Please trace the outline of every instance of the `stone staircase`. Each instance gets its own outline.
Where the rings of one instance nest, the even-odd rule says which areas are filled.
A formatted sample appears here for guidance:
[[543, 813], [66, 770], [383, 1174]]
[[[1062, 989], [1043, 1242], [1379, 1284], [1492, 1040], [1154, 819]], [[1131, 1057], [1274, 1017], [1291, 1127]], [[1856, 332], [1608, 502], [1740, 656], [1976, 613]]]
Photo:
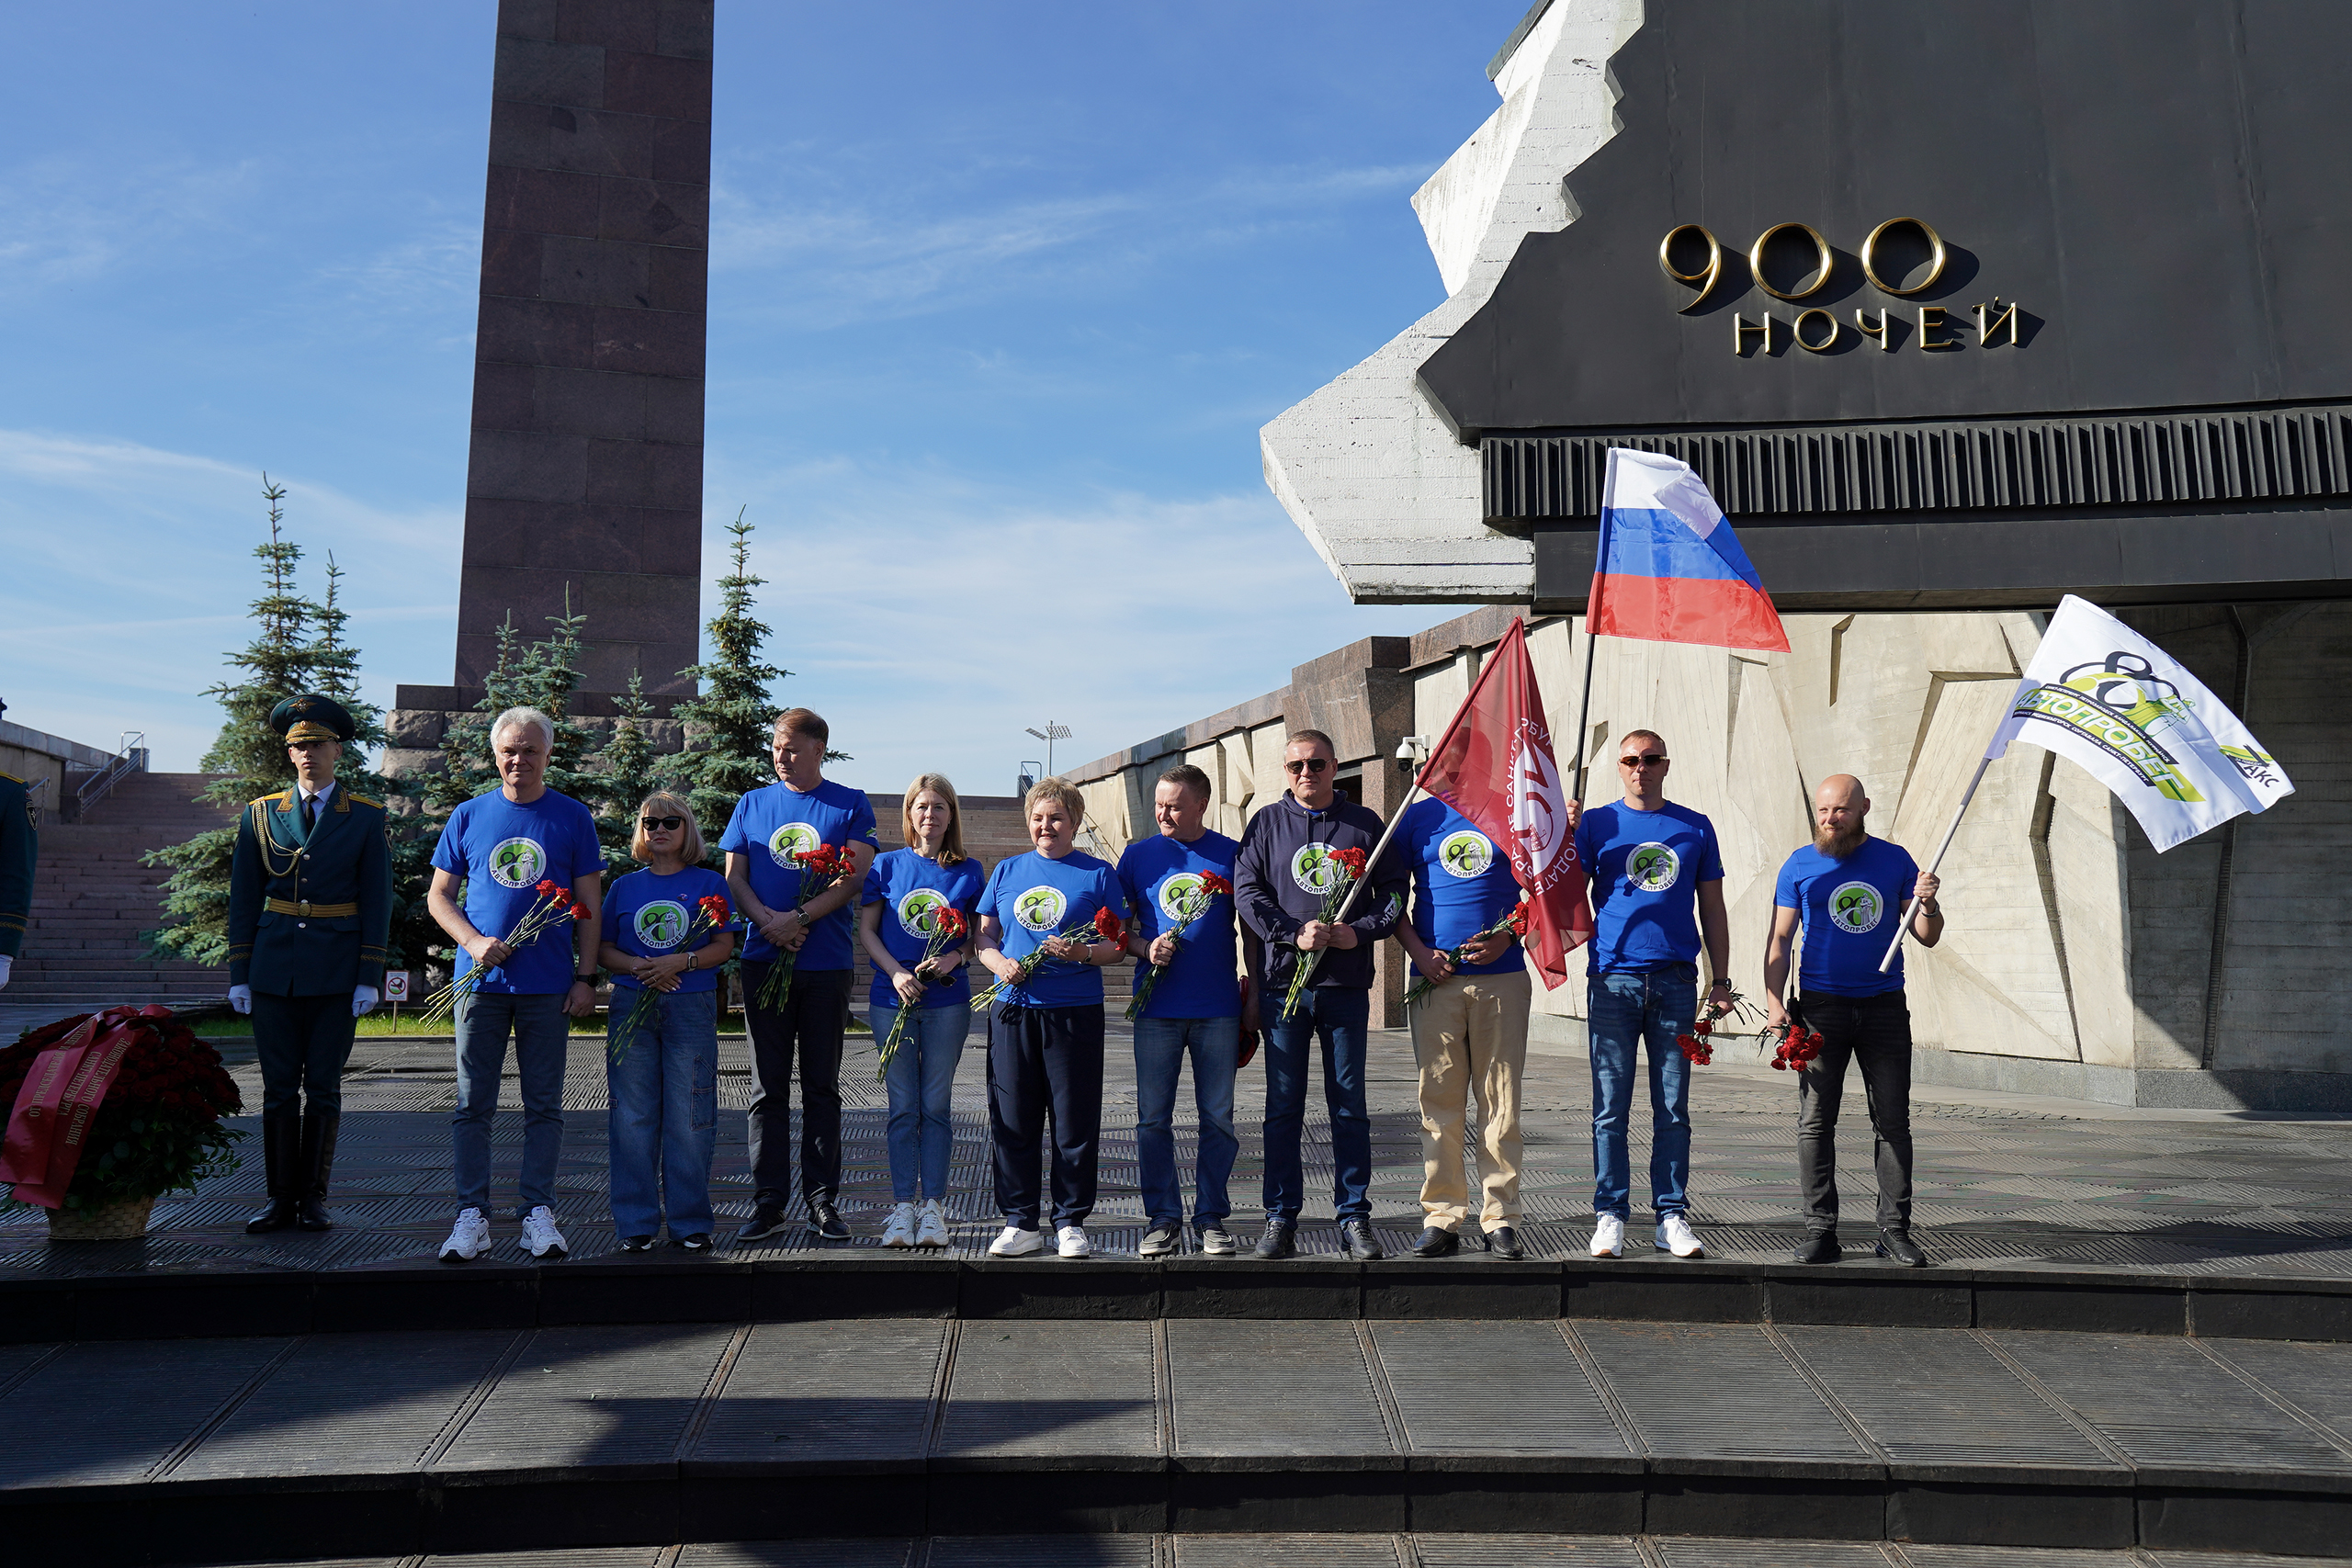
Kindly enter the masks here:
[[167, 872], [141, 864], [141, 855], [234, 818], [195, 799], [209, 779], [204, 774], [138, 773], [124, 779], [78, 822], [46, 821], [41, 828], [32, 908], [24, 950], [0, 998], [15, 1025], [121, 1002], [179, 1005], [220, 998], [226, 991], [225, 969], [154, 956], [141, 934], [163, 924], [161, 887]]

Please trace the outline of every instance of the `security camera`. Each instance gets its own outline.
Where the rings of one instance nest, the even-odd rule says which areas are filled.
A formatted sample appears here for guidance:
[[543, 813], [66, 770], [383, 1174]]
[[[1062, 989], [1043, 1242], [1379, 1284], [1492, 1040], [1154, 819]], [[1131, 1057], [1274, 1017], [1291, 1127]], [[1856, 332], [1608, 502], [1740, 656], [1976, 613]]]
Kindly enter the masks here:
[[1402, 738], [1395, 755], [1396, 761], [1401, 764], [1412, 764], [1418, 762], [1428, 750], [1430, 743], [1426, 736], [1408, 735]]

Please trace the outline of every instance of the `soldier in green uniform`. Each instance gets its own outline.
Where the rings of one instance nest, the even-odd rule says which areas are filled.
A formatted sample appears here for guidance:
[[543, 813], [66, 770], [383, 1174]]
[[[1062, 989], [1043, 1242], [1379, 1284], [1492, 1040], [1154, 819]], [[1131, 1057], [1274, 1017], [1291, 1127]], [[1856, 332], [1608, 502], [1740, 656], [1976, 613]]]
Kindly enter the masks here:
[[334, 769], [356, 725], [345, 707], [322, 695], [304, 694], [282, 702], [268, 721], [285, 739], [298, 777], [294, 787], [250, 802], [240, 821], [233, 862], [229, 921], [232, 1005], [251, 1016], [264, 1086], [263, 1129], [269, 1205], [246, 1223], [248, 1232], [330, 1229], [333, 1222], [324, 1205], [340, 1115], [340, 1076], [352, 1048], [356, 1021], [379, 1001], [390, 915], [390, 876], [386, 807], [337, 785]]
[[0, 772], [0, 988], [6, 987], [15, 958], [20, 953], [29, 914], [38, 847], [35, 810], [25, 781]]

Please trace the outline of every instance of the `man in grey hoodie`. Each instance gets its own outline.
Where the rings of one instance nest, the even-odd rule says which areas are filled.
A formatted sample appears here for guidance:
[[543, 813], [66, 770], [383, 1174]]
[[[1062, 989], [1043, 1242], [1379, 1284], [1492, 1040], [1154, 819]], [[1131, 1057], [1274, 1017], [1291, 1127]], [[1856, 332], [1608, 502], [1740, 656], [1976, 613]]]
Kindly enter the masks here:
[[[1251, 940], [1252, 972], [1261, 977], [1267, 1043], [1263, 1200], [1267, 1222], [1255, 1253], [1267, 1259], [1292, 1258], [1303, 1194], [1301, 1140], [1309, 1059], [1317, 1037], [1323, 1047], [1325, 1096], [1332, 1128], [1335, 1209], [1350, 1257], [1368, 1260], [1384, 1256], [1370, 1224], [1371, 1140], [1363, 1079], [1374, 949], [1394, 931], [1402, 914], [1407, 879], [1400, 857], [1391, 854], [1365, 869], [1370, 885], [1358, 894], [1345, 921], [1325, 919], [1326, 897], [1346, 885], [1340, 852], [1354, 848], [1370, 856], [1384, 827], [1377, 814], [1336, 794], [1336, 749], [1321, 731], [1304, 729], [1292, 733], [1284, 752], [1289, 791], [1252, 817], [1242, 833], [1234, 874], [1236, 906]], [[1287, 994], [1302, 964], [1310, 972], [1295, 1010], [1284, 1013]]]

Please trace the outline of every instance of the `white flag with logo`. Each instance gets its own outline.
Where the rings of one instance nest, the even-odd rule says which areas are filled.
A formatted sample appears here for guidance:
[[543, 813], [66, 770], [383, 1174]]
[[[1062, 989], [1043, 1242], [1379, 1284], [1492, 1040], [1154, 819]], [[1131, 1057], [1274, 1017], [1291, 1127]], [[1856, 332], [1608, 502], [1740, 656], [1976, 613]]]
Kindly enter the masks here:
[[2234, 715], [2177, 660], [2085, 599], [2064, 597], [2018, 688], [2009, 714], [1985, 755], [1997, 760], [2013, 739], [2042, 747], [2075, 761], [2102, 782], [2130, 810], [2160, 852], [2243, 813], [2262, 811], [2294, 790], [2290, 779]]

